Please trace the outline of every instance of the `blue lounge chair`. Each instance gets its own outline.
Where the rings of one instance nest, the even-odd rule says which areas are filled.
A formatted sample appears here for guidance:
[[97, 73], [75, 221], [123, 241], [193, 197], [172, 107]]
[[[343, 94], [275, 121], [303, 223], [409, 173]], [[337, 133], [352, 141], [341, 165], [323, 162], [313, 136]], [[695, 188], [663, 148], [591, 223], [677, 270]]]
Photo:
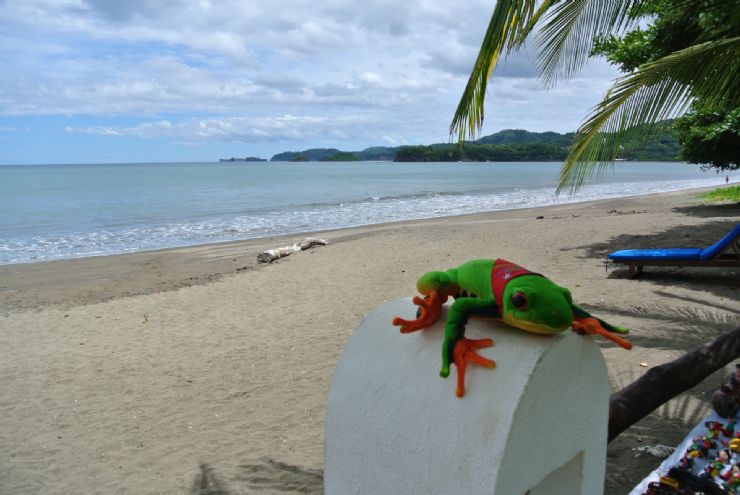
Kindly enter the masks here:
[[630, 274], [634, 276], [642, 272], [644, 266], [701, 266], [724, 267], [740, 267], [740, 223], [733, 230], [715, 244], [706, 248], [681, 248], [621, 250], [608, 254], [608, 259], [615, 263], [628, 265]]

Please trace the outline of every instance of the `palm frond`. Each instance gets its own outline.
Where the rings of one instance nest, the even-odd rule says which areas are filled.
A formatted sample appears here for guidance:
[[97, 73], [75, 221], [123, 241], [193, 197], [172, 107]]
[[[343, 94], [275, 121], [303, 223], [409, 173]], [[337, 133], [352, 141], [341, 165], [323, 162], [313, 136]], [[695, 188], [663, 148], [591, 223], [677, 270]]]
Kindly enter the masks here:
[[532, 32], [541, 19], [559, 0], [544, 0], [540, 5], [520, 32], [515, 42], [518, 45], [522, 45], [525, 41], [525, 40]]
[[595, 171], [602, 172], [613, 163], [622, 143], [639, 138], [646, 138], [656, 122], [678, 115], [685, 110], [694, 96], [699, 96], [709, 104], [724, 102], [731, 105], [740, 105], [740, 36], [723, 40], [703, 43], [675, 52], [660, 59], [643, 65], [637, 71], [617, 79], [602, 101], [596, 106], [577, 132], [574, 145], [562, 168], [557, 193], [569, 188], [572, 195]]
[[576, 74], [583, 66], [591, 53], [595, 38], [618, 33], [630, 27], [637, 19], [631, 14], [640, 10], [647, 0], [572, 0], [556, 3], [544, 16], [542, 29], [537, 37], [538, 54], [537, 66], [541, 74], [542, 80], [546, 87], [554, 85], [560, 77], [569, 78]]
[[473, 69], [450, 126], [450, 138], [456, 135], [459, 143], [467, 136], [472, 139], [481, 127], [484, 119], [484, 103], [487, 87], [499, 59], [523, 45], [526, 39], [541, 21], [545, 22], [542, 33], [538, 37], [540, 54], [538, 60], [538, 65], [546, 84], [554, 83], [560, 73], [571, 76], [582, 66], [591, 51], [594, 36], [609, 34], [625, 28], [633, 21], [630, 12], [644, 4], [647, 0], [540, 0], [498, 0], [495, 7]]
[[500, 57], [507, 54], [518, 45], [519, 35], [532, 17], [537, 2], [533, 0], [498, 0], [495, 7], [473, 69], [450, 126], [450, 136], [457, 134], [459, 143], [463, 141], [466, 135], [473, 138], [482, 124], [484, 116], [484, 102], [488, 83]]

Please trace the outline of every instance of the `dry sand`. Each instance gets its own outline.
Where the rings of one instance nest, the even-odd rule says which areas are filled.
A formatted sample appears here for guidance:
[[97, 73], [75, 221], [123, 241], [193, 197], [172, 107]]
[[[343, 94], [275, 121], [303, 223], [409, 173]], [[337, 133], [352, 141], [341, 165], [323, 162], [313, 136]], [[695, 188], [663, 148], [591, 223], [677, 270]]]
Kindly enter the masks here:
[[[412, 295], [417, 277], [427, 270], [451, 268], [470, 258], [505, 258], [542, 273], [572, 290], [576, 301], [604, 319], [633, 328], [634, 349], [628, 352], [606, 343], [602, 346], [615, 390], [631, 382], [652, 366], [661, 364], [740, 324], [739, 270], [728, 269], [649, 268], [637, 281], [626, 278], [624, 269], [603, 267], [605, 254], [619, 248], [700, 246], [715, 241], [740, 221], [738, 206], [701, 207], [690, 191], [551, 207], [382, 225], [313, 234], [331, 240], [331, 245], [299, 253], [269, 265], [258, 266], [254, 257], [263, 249], [287, 244], [298, 236], [104, 257], [0, 267], [0, 494], [126, 493], [275, 494], [321, 492], [324, 406], [335, 364], [349, 335], [370, 309], [390, 299]], [[607, 494], [624, 494], [661, 460], [639, 453], [636, 447], [659, 444], [675, 445], [708, 410], [708, 396], [725, 378], [723, 371], [669, 403], [609, 444]]]

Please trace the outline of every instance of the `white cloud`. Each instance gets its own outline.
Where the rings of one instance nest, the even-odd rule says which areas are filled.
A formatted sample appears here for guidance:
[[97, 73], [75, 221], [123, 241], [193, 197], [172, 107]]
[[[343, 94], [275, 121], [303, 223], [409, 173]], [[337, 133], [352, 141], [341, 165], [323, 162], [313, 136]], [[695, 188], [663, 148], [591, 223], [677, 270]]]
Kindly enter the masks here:
[[[463, 88], [491, 13], [492, 3], [484, 0], [462, 2], [367, 0], [362, 2], [291, 0], [281, 2], [230, 0], [216, 2], [181, 0], [165, 2], [102, 0], [6, 0], [0, 10], [0, 65], [14, 69], [0, 72], [0, 115], [80, 115], [150, 119], [148, 124], [85, 129], [103, 135], [165, 136], [183, 140], [268, 139], [271, 131], [286, 139], [312, 139], [309, 122], [316, 118], [326, 120], [312, 123], [335, 140], [363, 139], [367, 142], [425, 142], [445, 140], [450, 118]], [[486, 128], [491, 130], [507, 127], [572, 130], [603, 93], [615, 72], [602, 63], [568, 84], [546, 92], [537, 84], [529, 57], [517, 54], [498, 70], [489, 95]], [[193, 119], [194, 114], [215, 116], [211, 119]], [[198, 134], [195, 121], [205, 125]]]
[[[369, 129], [380, 128], [381, 124], [370, 117], [346, 117], [300, 116], [287, 114], [277, 117], [268, 117], [250, 118], [240, 117], [193, 119], [175, 123], [168, 120], [160, 120], [146, 123], [131, 127], [114, 127], [110, 126], [85, 128], [69, 126], [64, 130], [69, 133], [80, 133], [107, 136], [130, 136], [148, 139], [167, 138], [177, 139], [181, 143], [195, 143], [216, 141], [221, 142], [238, 142], [247, 143], [281, 141], [292, 141], [308, 139], [329, 138], [342, 141], [357, 138], [359, 134], [365, 134]], [[379, 134], [377, 139], [384, 139]]]
[[360, 80], [370, 85], [380, 85], [383, 81], [381, 75], [373, 72], [363, 72], [359, 77]]

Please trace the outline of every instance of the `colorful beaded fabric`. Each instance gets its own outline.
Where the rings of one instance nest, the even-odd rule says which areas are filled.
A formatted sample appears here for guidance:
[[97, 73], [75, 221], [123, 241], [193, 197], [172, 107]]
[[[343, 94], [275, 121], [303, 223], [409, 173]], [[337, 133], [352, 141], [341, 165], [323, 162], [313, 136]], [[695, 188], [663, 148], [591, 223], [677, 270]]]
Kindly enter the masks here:
[[634, 495], [681, 495], [685, 494], [724, 495], [740, 495], [740, 365], [736, 365], [735, 371], [728, 381], [712, 396], [712, 404], [715, 411], [712, 415], [693, 429], [690, 435], [665, 462], [629, 494]]
[[658, 481], [650, 483], [645, 495], [693, 494], [722, 495], [740, 493], [740, 429], [734, 419], [726, 420], [711, 420], [704, 423], [703, 433], [693, 438], [691, 443], [683, 450], [676, 467]]

